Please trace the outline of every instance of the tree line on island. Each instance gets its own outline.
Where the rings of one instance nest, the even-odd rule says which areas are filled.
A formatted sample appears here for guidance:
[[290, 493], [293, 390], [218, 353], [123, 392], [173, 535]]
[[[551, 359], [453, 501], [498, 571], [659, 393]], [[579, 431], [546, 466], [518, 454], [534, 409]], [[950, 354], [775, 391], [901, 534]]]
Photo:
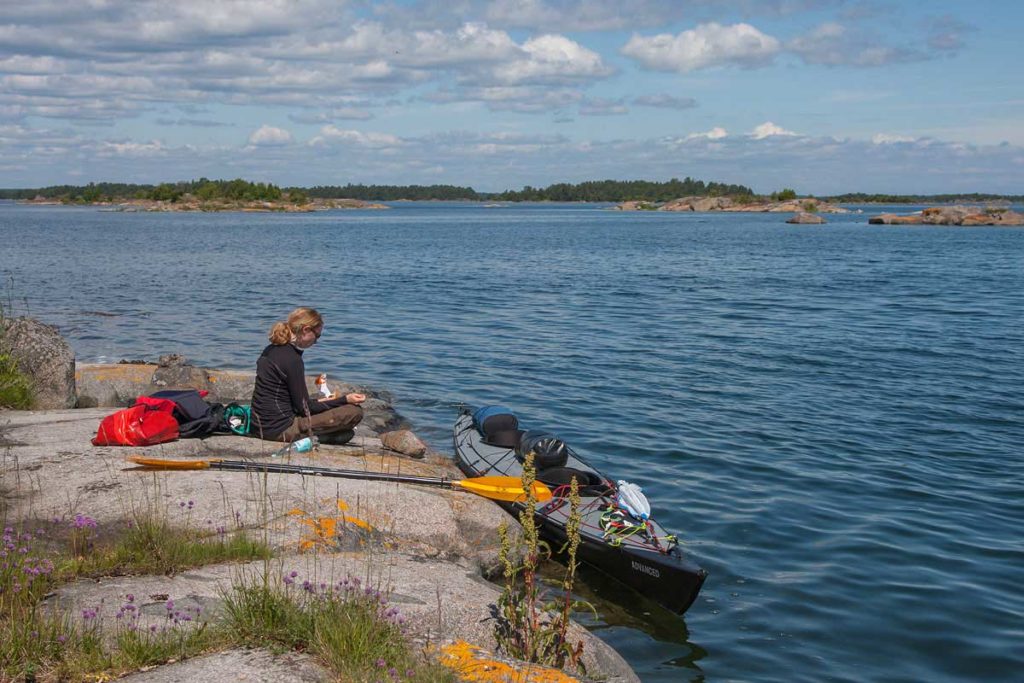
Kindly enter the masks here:
[[[369, 201], [495, 201], [618, 202], [637, 201], [662, 203], [689, 196], [729, 197], [739, 202], [751, 202], [760, 199], [783, 201], [798, 198], [797, 191], [787, 188], [763, 198], [744, 185], [700, 181], [689, 177], [662, 182], [641, 180], [607, 180], [553, 184], [543, 188], [526, 187], [502, 192], [479, 192], [470, 187], [447, 185], [380, 185], [348, 184], [343, 186], [281, 187], [271, 183], [255, 183], [241, 179], [211, 180], [204, 177], [197, 180], [156, 184], [140, 184], [99, 182], [80, 186], [60, 185], [28, 189], [0, 189], [0, 199], [26, 200], [39, 198], [73, 204], [90, 204], [131, 199], [176, 202], [189, 195], [203, 201], [249, 202], [254, 201], [305, 204], [314, 199], [349, 199]], [[848, 193], [819, 199], [837, 203], [948, 203], [953, 202], [1024, 201], [1024, 197], [978, 193], [930, 195], [909, 195]]]

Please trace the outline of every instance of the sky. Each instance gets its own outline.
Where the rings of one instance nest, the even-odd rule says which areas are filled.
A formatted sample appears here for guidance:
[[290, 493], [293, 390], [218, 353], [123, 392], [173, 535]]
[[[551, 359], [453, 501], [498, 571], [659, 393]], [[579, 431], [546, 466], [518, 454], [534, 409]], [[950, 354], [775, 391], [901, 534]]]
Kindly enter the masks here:
[[452, 184], [490, 191], [588, 180], [693, 178], [746, 185], [762, 194], [790, 187], [802, 194], [985, 192], [1024, 195], [1024, 3], [1018, 0], [930, 1], [842, 0], [252, 0], [0, 0], [0, 187], [14, 188], [107, 181], [148, 183], [235, 177], [287, 186], [366, 184]]

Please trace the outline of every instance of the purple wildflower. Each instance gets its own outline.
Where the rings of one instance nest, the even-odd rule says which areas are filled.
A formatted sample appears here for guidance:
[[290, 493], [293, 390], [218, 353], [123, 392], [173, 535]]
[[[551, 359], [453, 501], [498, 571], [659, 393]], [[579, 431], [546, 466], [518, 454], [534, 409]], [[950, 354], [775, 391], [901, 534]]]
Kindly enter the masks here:
[[72, 527], [77, 530], [86, 529], [95, 529], [98, 525], [96, 520], [86, 515], [77, 512], [71, 523]]

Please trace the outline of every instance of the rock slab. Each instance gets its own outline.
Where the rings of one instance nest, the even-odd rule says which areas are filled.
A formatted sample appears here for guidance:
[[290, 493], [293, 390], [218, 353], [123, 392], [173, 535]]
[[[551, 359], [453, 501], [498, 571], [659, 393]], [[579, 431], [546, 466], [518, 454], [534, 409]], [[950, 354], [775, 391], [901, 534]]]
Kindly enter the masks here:
[[809, 225], [822, 224], [826, 223], [825, 219], [815, 214], [804, 212], [799, 212], [786, 221], [786, 223], [793, 224], [805, 224]]
[[[30, 522], [30, 526], [64, 525], [78, 512], [95, 519], [100, 530], [117, 528], [138, 515], [157, 513], [173, 524], [244, 530], [265, 540], [276, 552], [268, 567], [273, 578], [294, 571], [303, 580], [332, 583], [352, 575], [386, 592], [405, 618], [409, 637], [417, 644], [437, 646], [459, 639], [495, 650], [491, 611], [500, 591], [482, 577], [498, 568], [499, 545], [496, 530], [500, 522], [516, 523], [494, 502], [467, 493], [378, 481], [219, 471], [138, 471], [124, 456], [136, 453], [177, 459], [191, 456], [266, 459], [273, 444], [234, 435], [182, 440], [142, 449], [91, 446], [88, 441], [107, 409], [79, 409], [47, 412], [7, 411], [0, 451], [0, 490], [7, 520]], [[233, 583], [269, 570], [262, 561], [201, 567], [171, 577], [160, 575], [115, 576], [84, 580], [61, 587], [44, 603], [77, 619], [84, 608], [98, 609], [106, 623], [115, 623], [117, 607], [128, 594], [150, 597], [138, 607], [144, 619], [166, 619], [164, 601], [203, 608], [203, 614], [216, 614], [225, 592]], [[314, 681], [319, 674], [298, 659], [268, 660], [253, 651], [237, 650], [136, 674], [135, 681], [235, 680], [234, 673], [264, 668], [268, 675], [243, 680]], [[385, 453], [379, 440], [358, 436], [345, 446], [322, 446], [318, 452], [295, 455], [287, 462], [327, 467], [429, 476], [452, 475], [456, 468], [450, 462], [412, 461]], [[638, 677], [612, 648], [576, 624], [572, 636], [585, 640], [584, 660], [590, 672], [608, 683], [634, 683]], [[324, 520], [331, 520], [329, 535]]]

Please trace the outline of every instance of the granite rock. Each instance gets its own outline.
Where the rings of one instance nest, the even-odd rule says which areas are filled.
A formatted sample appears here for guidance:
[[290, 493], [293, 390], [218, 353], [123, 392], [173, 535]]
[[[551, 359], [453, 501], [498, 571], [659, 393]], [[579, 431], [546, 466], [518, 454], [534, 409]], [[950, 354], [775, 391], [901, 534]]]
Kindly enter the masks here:
[[805, 224], [809, 225], [824, 224], [826, 223], [825, 219], [816, 214], [804, 212], [798, 212], [786, 221], [787, 223], [794, 224]]
[[70, 408], [76, 405], [75, 362], [74, 353], [69, 345], [61, 336], [56, 328], [26, 317], [0, 321], [4, 328], [3, 338], [6, 348], [22, 373], [28, 378], [32, 386], [33, 408], [42, 410]]

